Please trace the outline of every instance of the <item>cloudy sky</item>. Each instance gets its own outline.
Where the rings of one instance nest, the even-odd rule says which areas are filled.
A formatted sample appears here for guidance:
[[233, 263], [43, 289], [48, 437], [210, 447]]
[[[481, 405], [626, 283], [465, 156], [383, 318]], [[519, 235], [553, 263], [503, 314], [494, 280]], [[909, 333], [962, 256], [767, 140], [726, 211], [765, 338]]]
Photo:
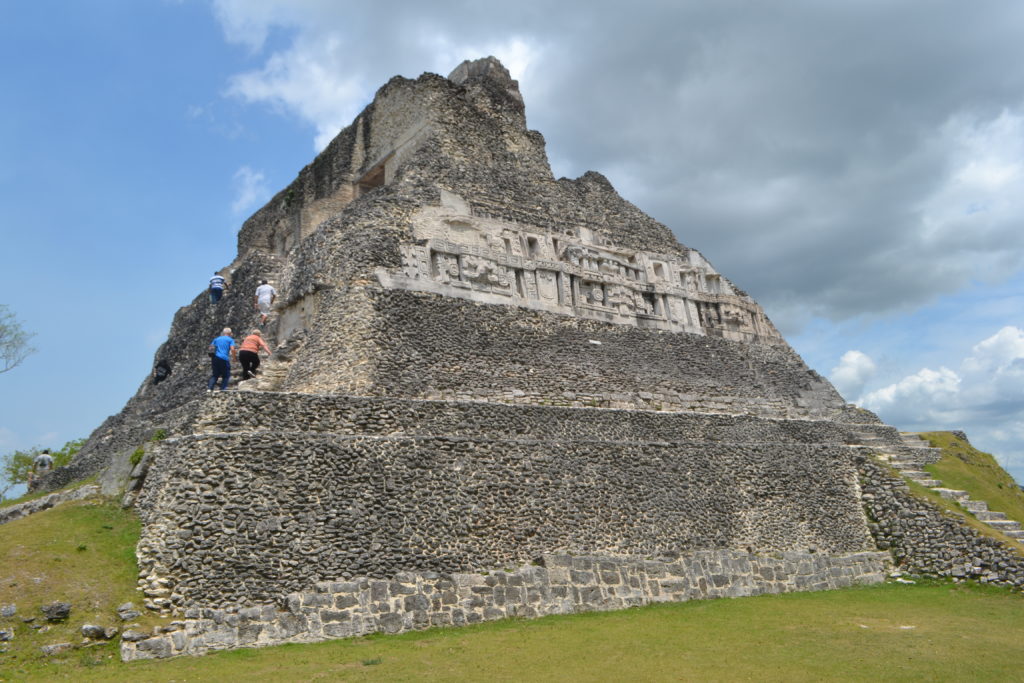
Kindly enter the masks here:
[[89, 2], [6, 2], [0, 30], [0, 250], [0, 297], [36, 335], [37, 352], [17, 370], [0, 375], [0, 453], [82, 437], [122, 406], [148, 372], [176, 309], [198, 294], [212, 271], [233, 260], [237, 227], [357, 114], [391, 75], [446, 74], [463, 59], [494, 54], [519, 78], [530, 126], [544, 133], [555, 175], [575, 177], [591, 169], [605, 173], [622, 195], [661, 221], [758, 300], [809, 365], [831, 378], [849, 401], [859, 402], [901, 429], [963, 429], [1024, 482], [1024, 42], [1024, 4], [983, 0], [704, 1], [340, 2], [336, 0], [100, 0]]

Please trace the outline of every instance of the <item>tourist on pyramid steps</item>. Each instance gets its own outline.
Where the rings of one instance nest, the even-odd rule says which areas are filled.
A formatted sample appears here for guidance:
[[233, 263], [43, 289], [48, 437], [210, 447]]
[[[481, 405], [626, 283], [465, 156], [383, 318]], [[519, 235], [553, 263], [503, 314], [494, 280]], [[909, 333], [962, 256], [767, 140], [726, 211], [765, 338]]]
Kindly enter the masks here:
[[32, 468], [29, 474], [29, 483], [30, 487], [34, 480], [50, 472], [53, 468], [54, 461], [48, 449], [44, 449], [34, 458]]
[[242, 367], [242, 381], [249, 379], [256, 374], [260, 364], [260, 359], [259, 354], [260, 350], [265, 350], [268, 356], [272, 354], [271, 350], [264, 340], [259, 329], [253, 329], [250, 335], [245, 338], [239, 348], [238, 357]]
[[170, 363], [165, 359], [161, 359], [154, 368], [153, 377], [153, 384], [157, 385], [168, 377], [170, 376], [172, 369]]
[[256, 289], [254, 300], [255, 306], [261, 313], [261, 324], [265, 323], [270, 313], [272, 305], [276, 299], [277, 292], [274, 287], [268, 284], [268, 280], [262, 280], [262, 284]]
[[232, 330], [227, 327], [222, 330], [221, 335], [212, 340], [210, 346], [212, 373], [208, 383], [208, 391], [213, 392], [218, 378], [222, 378], [221, 385], [221, 391], [226, 391], [231, 374], [230, 365], [231, 355], [236, 355], [235, 341], [231, 336]]
[[228, 285], [225, 278], [216, 271], [211, 279], [210, 278], [209, 289], [210, 302], [216, 304], [221, 298]]

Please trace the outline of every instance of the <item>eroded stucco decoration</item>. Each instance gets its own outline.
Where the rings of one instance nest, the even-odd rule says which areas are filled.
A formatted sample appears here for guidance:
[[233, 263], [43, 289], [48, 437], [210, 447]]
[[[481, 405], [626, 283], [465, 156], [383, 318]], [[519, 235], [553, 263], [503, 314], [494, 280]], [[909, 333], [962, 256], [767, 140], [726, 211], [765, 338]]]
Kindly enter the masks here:
[[619, 247], [599, 231], [582, 226], [557, 234], [539, 227], [474, 214], [468, 203], [456, 194], [444, 192], [440, 206], [422, 208], [413, 218], [413, 241], [400, 246], [403, 263], [401, 269], [378, 269], [377, 276], [384, 287], [429, 292], [491, 304], [503, 304], [640, 327], [718, 336], [737, 341], [781, 342], [781, 337], [754, 300], [735, 291], [695, 249], [675, 254], [660, 254]]

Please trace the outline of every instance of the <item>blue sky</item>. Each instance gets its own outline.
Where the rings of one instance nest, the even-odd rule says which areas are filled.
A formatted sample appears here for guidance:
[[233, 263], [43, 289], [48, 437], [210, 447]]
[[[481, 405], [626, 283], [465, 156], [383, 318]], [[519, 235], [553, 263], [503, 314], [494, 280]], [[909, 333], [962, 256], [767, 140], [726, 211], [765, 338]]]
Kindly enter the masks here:
[[0, 375], [0, 452], [40, 445], [54, 447], [87, 434], [122, 406], [147, 375], [175, 311], [200, 292], [212, 271], [232, 262], [238, 226], [272, 194], [287, 184], [393, 74], [447, 73], [463, 59], [496, 54], [520, 81], [530, 126], [544, 133], [555, 174], [575, 177], [591, 169], [605, 173], [624, 197], [660, 220], [758, 300], [809, 365], [833, 379], [848, 400], [861, 402], [901, 429], [963, 429], [1024, 482], [1024, 49], [1024, 11], [1013, 3], [796, 1], [781, 7], [732, 0], [710, 3], [520, 2], [513, 6], [463, 2], [348, 4], [325, 0], [101, 1], [86, 3], [40, 0], [7, 4], [0, 28], [0, 201], [0, 301], [17, 314], [38, 349], [20, 368]]

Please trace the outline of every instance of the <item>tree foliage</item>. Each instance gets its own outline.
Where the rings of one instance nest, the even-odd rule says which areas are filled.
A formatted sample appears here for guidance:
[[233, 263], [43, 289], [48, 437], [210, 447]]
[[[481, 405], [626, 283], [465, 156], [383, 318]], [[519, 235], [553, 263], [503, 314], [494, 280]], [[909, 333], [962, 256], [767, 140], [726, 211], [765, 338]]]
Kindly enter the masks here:
[[[23, 451], [19, 450], [8, 454], [0, 458], [0, 500], [3, 500], [7, 492], [12, 488], [20, 484], [25, 484], [29, 481], [35, 457], [44, 450], [40, 447], [36, 447]], [[50, 452], [54, 460], [54, 468], [68, 464], [74, 455], [85, 443], [86, 439], [78, 439], [67, 442], [60, 450]]]
[[34, 334], [24, 331], [15, 316], [6, 305], [0, 304], [0, 374], [13, 369], [22, 363], [26, 357], [36, 350], [27, 344]]

